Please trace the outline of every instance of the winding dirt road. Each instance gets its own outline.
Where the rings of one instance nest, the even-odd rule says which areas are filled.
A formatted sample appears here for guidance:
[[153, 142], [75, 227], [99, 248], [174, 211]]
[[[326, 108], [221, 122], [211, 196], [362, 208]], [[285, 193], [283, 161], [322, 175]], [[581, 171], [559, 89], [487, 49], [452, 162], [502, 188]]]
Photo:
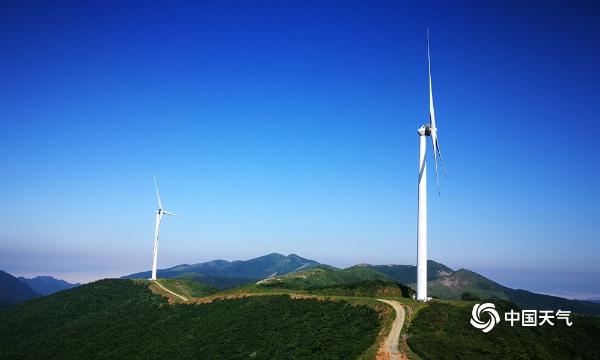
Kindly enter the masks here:
[[396, 313], [396, 317], [392, 325], [392, 327], [388, 335], [385, 339], [378, 351], [376, 359], [379, 360], [403, 360], [408, 358], [403, 354], [399, 351], [399, 339], [401, 330], [404, 322], [405, 313], [403, 306], [397, 301], [380, 299], [376, 299], [393, 307]]
[[189, 300], [187, 298], [172, 291], [168, 289], [161, 284], [157, 281], [153, 281], [153, 283], [157, 285], [162, 289], [167, 292], [181, 299], [186, 302]]

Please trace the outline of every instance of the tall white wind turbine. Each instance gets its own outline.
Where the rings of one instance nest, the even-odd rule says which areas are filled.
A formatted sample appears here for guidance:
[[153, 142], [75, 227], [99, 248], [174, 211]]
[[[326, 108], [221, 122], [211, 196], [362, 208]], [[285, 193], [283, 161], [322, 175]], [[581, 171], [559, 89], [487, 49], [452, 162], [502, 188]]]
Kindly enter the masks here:
[[162, 218], [163, 215], [180, 216], [173, 213], [163, 210], [157, 183], [155, 176], [154, 181], [156, 192], [158, 204], [158, 208], [156, 216], [155, 231], [153, 253], [152, 275], [150, 280], [156, 280], [157, 266], [158, 247], [159, 235], [159, 231]]
[[438, 160], [438, 156], [445, 176], [447, 175], [441, 154], [438, 140], [432, 91], [431, 68], [431, 63], [429, 45], [429, 31], [427, 28], [428, 73], [429, 85], [429, 112], [430, 118], [429, 124], [422, 125], [418, 130], [419, 140], [419, 167], [418, 190], [418, 211], [417, 234], [417, 300], [424, 301], [430, 300], [427, 296], [427, 183], [426, 152], [427, 148], [426, 141], [427, 136], [431, 137], [434, 156], [437, 189], [439, 195]]

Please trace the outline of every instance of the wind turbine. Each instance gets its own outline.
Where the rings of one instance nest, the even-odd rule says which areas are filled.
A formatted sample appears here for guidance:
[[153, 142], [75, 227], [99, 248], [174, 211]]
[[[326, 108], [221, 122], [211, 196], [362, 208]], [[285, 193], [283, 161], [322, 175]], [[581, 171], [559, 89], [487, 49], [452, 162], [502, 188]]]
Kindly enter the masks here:
[[428, 74], [429, 84], [429, 123], [423, 125], [418, 129], [419, 141], [419, 167], [418, 190], [418, 210], [417, 233], [417, 300], [424, 301], [428, 301], [427, 292], [427, 181], [426, 152], [427, 148], [426, 141], [426, 137], [431, 137], [434, 157], [438, 195], [440, 194], [438, 171], [438, 156], [445, 176], [446, 176], [445, 166], [442, 159], [438, 140], [432, 91], [431, 68], [431, 64], [429, 44], [429, 29], [427, 29]]
[[161, 222], [163, 215], [177, 216], [179, 217], [181, 216], [170, 212], [163, 210], [159, 192], [156, 177], [154, 177], [154, 181], [156, 192], [158, 204], [158, 208], [156, 216], [155, 230], [153, 254], [152, 276], [150, 280], [156, 280], [157, 264], [158, 249], [159, 231]]

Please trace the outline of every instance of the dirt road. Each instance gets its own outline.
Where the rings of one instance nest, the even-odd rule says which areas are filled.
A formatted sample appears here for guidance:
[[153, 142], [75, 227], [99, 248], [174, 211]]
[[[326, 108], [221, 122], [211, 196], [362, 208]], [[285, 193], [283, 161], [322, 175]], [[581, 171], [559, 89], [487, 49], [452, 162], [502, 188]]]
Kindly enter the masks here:
[[161, 284], [157, 281], [153, 281], [154, 285], [155, 284], [165, 291], [187, 302], [189, 300], [183, 296], [176, 293], [166, 288]]
[[378, 299], [378, 301], [386, 303], [393, 307], [396, 313], [396, 317], [392, 325], [392, 327], [388, 335], [385, 339], [378, 351], [376, 359], [379, 360], [402, 360], [407, 359], [406, 355], [399, 352], [399, 339], [401, 330], [404, 322], [405, 314], [404, 308], [402, 306], [398, 301]]

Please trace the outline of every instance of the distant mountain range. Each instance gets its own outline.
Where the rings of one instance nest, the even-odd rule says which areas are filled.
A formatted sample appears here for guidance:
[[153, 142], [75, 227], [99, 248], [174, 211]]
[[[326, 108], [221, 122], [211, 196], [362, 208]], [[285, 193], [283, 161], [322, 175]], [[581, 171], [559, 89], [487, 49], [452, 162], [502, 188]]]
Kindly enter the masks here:
[[[166, 269], [161, 269], [157, 271], [157, 276], [163, 278], [183, 278], [195, 280], [203, 282], [221, 289], [236, 287], [270, 277], [311, 268], [320, 265], [317, 261], [306, 259], [294, 254], [286, 256], [276, 253], [272, 253], [267, 255], [245, 261], [241, 260], [234, 261], [216, 260], [191, 265], [185, 264]], [[146, 271], [125, 276], [122, 278], [137, 279], [148, 279], [151, 275], [151, 271]]]
[[[222, 290], [252, 284], [273, 287], [283, 287], [289, 289], [304, 289], [312, 291], [376, 293], [387, 291], [410, 293], [416, 282], [416, 265], [360, 265], [345, 269], [340, 269], [292, 254], [287, 256], [277, 253], [273, 253], [252, 259], [232, 261], [218, 260], [189, 265], [185, 264], [157, 271], [160, 278], [180, 278], [198, 281]], [[543, 309], [547, 308], [569, 310], [584, 314], [600, 315], [600, 303], [590, 301], [572, 300], [554, 296], [538, 294], [524, 290], [511, 289], [467, 269], [454, 270], [443, 264], [429, 260], [428, 265], [428, 291], [430, 296], [445, 299], [484, 300], [503, 300], [512, 302], [524, 309]], [[49, 276], [42, 276], [30, 279], [18, 278], [0, 270], [0, 308], [25, 301], [37, 297], [78, 286]], [[130, 279], [148, 279], [151, 273], [147, 271], [124, 276]]]
[[30, 279], [22, 277], [18, 278], [4, 271], [0, 271], [0, 308], [5, 307], [38, 297], [50, 294], [77, 286], [80, 284], [72, 284], [65, 281], [48, 276], [41, 276]]
[[[389, 281], [414, 287], [416, 280], [416, 265], [372, 265], [364, 264], [340, 271], [332, 271], [340, 269], [292, 254], [287, 256], [275, 253], [253, 259], [232, 261], [217, 260], [191, 265], [185, 264], [158, 271], [158, 276], [164, 278], [183, 278], [203, 282], [221, 289], [226, 289], [259, 282], [275, 286], [315, 289], [320, 286], [330, 286], [355, 284], [362, 283], [361, 287], [366, 287], [364, 281]], [[516, 290], [501, 285], [481, 275], [466, 269], [454, 270], [443, 264], [430, 260], [428, 264], [428, 291], [431, 296], [446, 299], [485, 300], [504, 300], [512, 302], [524, 309], [540, 309], [553, 308], [588, 314], [600, 315], [600, 304], [588, 301], [571, 300], [558, 297], [533, 293], [525, 290]], [[135, 279], [147, 279], [151, 276], [148, 271], [125, 276], [124, 278]], [[357, 270], [346, 271], [360, 267], [369, 268], [371, 272]], [[319, 267], [320, 271], [305, 271]], [[298, 273], [298, 276], [285, 276]]]
[[18, 279], [24, 282], [30, 286], [34, 291], [42, 295], [48, 295], [60, 291], [72, 288], [81, 285], [78, 283], [70, 283], [66, 281], [49, 276], [39, 276], [29, 279], [30, 278], [19, 277]]

